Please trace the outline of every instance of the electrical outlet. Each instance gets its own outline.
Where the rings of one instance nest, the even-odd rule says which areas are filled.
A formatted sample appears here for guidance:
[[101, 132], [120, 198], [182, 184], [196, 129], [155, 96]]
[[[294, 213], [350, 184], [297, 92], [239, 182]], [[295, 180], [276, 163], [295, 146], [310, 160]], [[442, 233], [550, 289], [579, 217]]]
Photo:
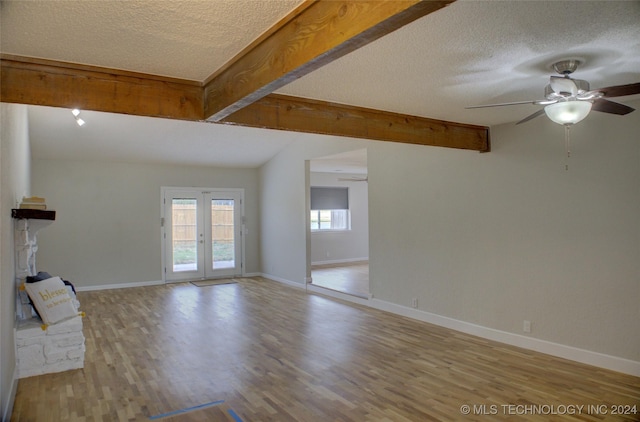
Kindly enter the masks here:
[[418, 306], [418, 299], [416, 298], [412, 298], [411, 305], [413, 308], [417, 308]]
[[523, 331], [526, 333], [530, 333], [531, 331], [531, 321], [527, 320], [524, 320], [523, 323]]

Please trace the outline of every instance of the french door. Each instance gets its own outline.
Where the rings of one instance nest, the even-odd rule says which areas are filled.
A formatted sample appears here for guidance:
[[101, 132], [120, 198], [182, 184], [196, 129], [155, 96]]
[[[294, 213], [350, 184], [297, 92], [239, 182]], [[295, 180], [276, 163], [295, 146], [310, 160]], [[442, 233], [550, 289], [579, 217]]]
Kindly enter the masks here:
[[232, 190], [163, 188], [163, 225], [165, 280], [169, 282], [234, 276], [242, 274], [242, 210], [243, 190]]

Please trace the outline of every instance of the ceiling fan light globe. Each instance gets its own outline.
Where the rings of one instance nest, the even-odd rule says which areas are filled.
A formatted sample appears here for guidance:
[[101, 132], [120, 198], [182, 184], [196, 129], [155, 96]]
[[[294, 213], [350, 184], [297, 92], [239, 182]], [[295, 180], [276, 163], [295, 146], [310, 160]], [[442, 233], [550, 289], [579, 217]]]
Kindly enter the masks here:
[[562, 101], [554, 104], [548, 105], [544, 108], [544, 110], [549, 119], [558, 124], [565, 125], [575, 124], [586, 118], [590, 111], [592, 106], [592, 103], [588, 101]]

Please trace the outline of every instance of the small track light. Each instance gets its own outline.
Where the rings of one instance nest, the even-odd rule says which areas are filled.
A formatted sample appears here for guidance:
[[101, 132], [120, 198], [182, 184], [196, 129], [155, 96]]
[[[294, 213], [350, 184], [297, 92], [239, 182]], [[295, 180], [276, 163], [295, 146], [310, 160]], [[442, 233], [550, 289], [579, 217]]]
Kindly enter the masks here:
[[80, 113], [80, 110], [78, 109], [72, 109], [71, 111], [75, 119], [78, 126], [82, 126], [86, 123], [83, 119], [79, 117]]

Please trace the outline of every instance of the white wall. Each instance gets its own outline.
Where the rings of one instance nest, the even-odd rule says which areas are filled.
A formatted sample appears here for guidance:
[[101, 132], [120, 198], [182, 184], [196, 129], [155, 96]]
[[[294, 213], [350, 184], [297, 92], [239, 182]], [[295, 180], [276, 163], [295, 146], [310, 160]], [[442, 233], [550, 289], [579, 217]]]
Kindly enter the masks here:
[[371, 243], [370, 256], [371, 287], [376, 297], [392, 303], [408, 306], [412, 297], [418, 298], [420, 309], [435, 314], [507, 332], [523, 334], [523, 320], [530, 320], [533, 326], [532, 337], [640, 362], [640, 185], [640, 112], [623, 117], [595, 113], [572, 129], [572, 155], [566, 172], [563, 128], [543, 118], [519, 126], [507, 125], [491, 129], [493, 151], [485, 155], [444, 149], [398, 148], [386, 143], [369, 151]]
[[[303, 284], [305, 275], [304, 160], [333, 153], [367, 147], [369, 172], [370, 264], [371, 290], [377, 302], [409, 308], [412, 298], [418, 298], [418, 311], [469, 324], [640, 363], [640, 176], [640, 111], [621, 117], [594, 112], [572, 130], [572, 154], [569, 171], [565, 171], [564, 129], [542, 117], [522, 125], [505, 125], [491, 129], [493, 151], [487, 154], [451, 149], [323, 137], [312, 138], [290, 146], [261, 169], [262, 236], [263, 272], [276, 278]], [[532, 321], [532, 333], [523, 334], [523, 320]]]
[[371, 141], [309, 135], [301, 135], [301, 141], [293, 143], [260, 168], [261, 240], [262, 272], [273, 279], [304, 285], [310, 259], [307, 255], [307, 241], [309, 230], [307, 226], [308, 217], [306, 211], [307, 189], [309, 182], [307, 178], [305, 160], [364, 148], [376, 142]]
[[305, 203], [305, 162], [294, 155], [291, 160], [287, 157], [290, 155], [286, 149], [260, 168], [260, 206], [261, 210], [260, 221], [261, 232], [260, 238], [261, 262], [262, 272], [275, 278], [303, 284], [307, 271]]
[[13, 233], [13, 221], [11, 217], [11, 210], [22, 197], [30, 195], [30, 160], [27, 107], [23, 105], [0, 103], [0, 214], [0, 404], [0, 419], [7, 420], [11, 409], [17, 381], [14, 384], [15, 358], [14, 331], [15, 319], [15, 274], [14, 261], [15, 257]]
[[38, 236], [39, 248], [36, 268], [62, 277], [81, 287], [102, 286], [129, 283], [158, 282], [162, 280], [160, 215], [161, 211], [161, 186], [231, 188], [244, 188], [246, 223], [249, 233], [245, 238], [246, 263], [245, 272], [260, 273], [258, 206], [258, 169], [237, 169], [115, 163], [44, 160], [34, 160], [32, 168], [33, 194], [45, 197], [49, 206], [57, 211], [56, 221]]
[[327, 173], [311, 172], [310, 177], [311, 186], [349, 187], [349, 204], [351, 219], [351, 229], [347, 231], [332, 231], [324, 232], [320, 231], [311, 233], [311, 264], [346, 262], [368, 259], [369, 238], [368, 233], [369, 228], [368, 213], [368, 191], [366, 182], [342, 181], [338, 178], [362, 178], [363, 174]]

